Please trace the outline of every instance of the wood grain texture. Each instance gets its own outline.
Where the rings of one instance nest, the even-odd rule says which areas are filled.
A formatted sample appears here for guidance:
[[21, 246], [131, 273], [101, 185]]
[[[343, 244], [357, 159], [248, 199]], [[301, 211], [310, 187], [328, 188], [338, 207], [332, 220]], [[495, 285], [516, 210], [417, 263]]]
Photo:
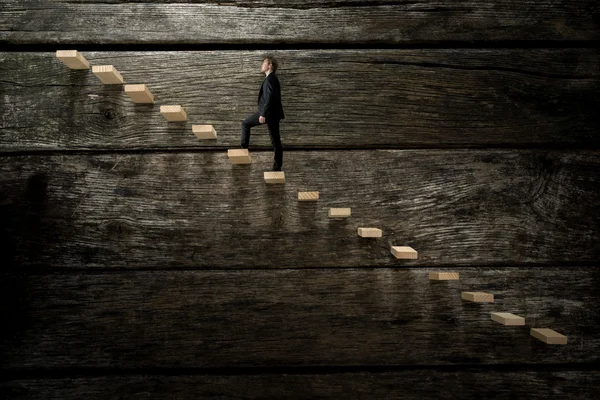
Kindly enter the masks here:
[[537, 400], [592, 399], [598, 394], [597, 371], [521, 371], [516, 372], [488, 371], [471, 371], [441, 372], [433, 370], [382, 373], [304, 374], [207, 375], [176, 376], [152, 375], [81, 377], [54, 379], [21, 379], [0, 383], [0, 394], [7, 400], [35, 399], [78, 400], [82, 398], [92, 398], [97, 400], [134, 398], [164, 400], [194, 400], [202, 398], [263, 399], [391, 399], [421, 400], [425, 398], [438, 399], [463, 399], [486, 398], [513, 400]]
[[[514, 147], [570, 146], [600, 148], [598, 109], [600, 105], [600, 52], [595, 49], [425, 49], [421, 50], [297, 50], [272, 52], [282, 62], [278, 71], [286, 119], [280, 124], [284, 148], [321, 148]], [[238, 147], [240, 143], [241, 121], [256, 110], [258, 91], [265, 76], [260, 73], [263, 51], [207, 51], [203, 52], [83, 52], [91, 64], [114, 64], [128, 83], [146, 83], [156, 98], [156, 105], [133, 104], [121, 87], [104, 86], [90, 72], [70, 70], [57, 60], [54, 53], [0, 53], [0, 111], [3, 119], [0, 128], [0, 151], [169, 148], [186, 149]], [[181, 104], [188, 114], [188, 122], [168, 124], [160, 114], [160, 105]], [[192, 124], [212, 124], [220, 135], [216, 141], [199, 141], [192, 133]], [[251, 149], [272, 147], [265, 126], [252, 129]]]
[[[101, 368], [233, 368], [250, 367], [419, 365], [597, 363], [600, 359], [599, 268], [485, 268], [458, 268], [463, 278], [460, 282], [432, 282], [427, 279], [428, 269], [314, 269], [211, 271], [120, 271], [116, 273], [26, 274], [2, 274], [2, 319], [7, 321], [0, 344], [5, 369]], [[553, 349], [529, 335], [529, 328], [551, 326], [569, 337], [569, 345]], [[499, 310], [514, 312], [527, 318], [527, 326], [508, 329], [490, 320], [490, 312]], [[497, 296], [497, 304], [475, 304], [463, 302], [459, 294], [464, 289], [489, 291]]]
[[595, 0], [527, 0], [516, 2], [510, 0], [460, 1], [445, 0], [403, 1], [374, 0], [370, 1], [349, 0], [277, 1], [180, 1], [168, 4], [164, 1], [145, 2], [141, 8], [139, 2], [102, 0], [86, 1], [55, 0], [47, 3], [35, 0], [2, 0], [0, 10], [0, 43], [22, 44], [27, 43], [58, 44], [82, 43], [89, 44], [144, 44], [148, 43], [177, 44], [185, 43], [228, 44], [365, 43], [430, 43], [454, 41], [542, 40], [599, 40], [598, 5]]
[[[252, 165], [231, 165], [225, 153], [196, 153], [17, 156], [0, 158], [0, 207], [2, 219], [3, 264], [16, 266], [139, 268], [201, 267], [271, 268], [325, 266], [481, 265], [503, 263], [595, 262], [600, 258], [599, 176], [600, 156], [599, 152], [438, 150], [285, 152], [286, 185], [264, 185], [263, 172], [271, 167], [273, 152], [254, 152]], [[396, 260], [390, 253], [390, 245], [410, 246], [419, 251], [419, 260]], [[384, 232], [382, 239], [364, 240], [355, 234], [360, 226], [379, 226]], [[352, 207], [352, 218], [338, 220], [327, 218], [331, 207]], [[309, 189], [321, 192], [319, 202], [298, 203], [297, 192]]]

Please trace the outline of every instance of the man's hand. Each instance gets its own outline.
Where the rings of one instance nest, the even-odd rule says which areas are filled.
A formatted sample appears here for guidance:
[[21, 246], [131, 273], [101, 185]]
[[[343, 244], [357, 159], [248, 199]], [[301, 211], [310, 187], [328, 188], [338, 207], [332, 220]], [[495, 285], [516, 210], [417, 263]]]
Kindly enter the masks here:
[[264, 116], [260, 116], [259, 118], [259, 122], [260, 124], [264, 124], [265, 122], [265, 118]]

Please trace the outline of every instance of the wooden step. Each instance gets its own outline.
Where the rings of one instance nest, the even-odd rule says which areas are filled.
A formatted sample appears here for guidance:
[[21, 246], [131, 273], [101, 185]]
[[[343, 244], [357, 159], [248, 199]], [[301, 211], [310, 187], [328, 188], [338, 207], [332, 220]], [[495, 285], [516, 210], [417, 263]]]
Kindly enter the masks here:
[[415, 251], [412, 247], [406, 246], [392, 246], [391, 248], [391, 252], [396, 258], [401, 259], [416, 259], [418, 258], [418, 254], [416, 250]]
[[228, 156], [232, 163], [233, 164], [251, 164], [251, 160], [250, 156], [249, 151], [248, 149], [229, 149], [228, 152]]
[[474, 302], [494, 302], [494, 298], [493, 294], [491, 294], [483, 292], [462, 292], [460, 297], [464, 300]]
[[114, 66], [110, 65], [102, 65], [100, 66], [92, 66], [92, 72], [105, 84], [124, 84], [124, 79]]
[[264, 172], [264, 179], [267, 184], [281, 184], [285, 183], [285, 173], [282, 171], [267, 171], [269, 172]]
[[315, 192], [298, 192], [298, 201], [317, 201], [319, 198], [319, 192], [317, 191]]
[[217, 139], [217, 133], [213, 125], [192, 125], [192, 130], [196, 137], [201, 140], [210, 139]]
[[187, 120], [187, 115], [185, 111], [182, 106], [178, 105], [165, 105], [160, 107], [160, 111], [167, 121], [173, 122], [178, 121], [183, 121]]
[[154, 103], [154, 97], [145, 84], [132, 84], [124, 86], [124, 90], [128, 95], [134, 103], [147, 104]]
[[58, 50], [56, 53], [56, 57], [71, 69], [90, 69], [90, 65], [88, 61], [76, 50]]

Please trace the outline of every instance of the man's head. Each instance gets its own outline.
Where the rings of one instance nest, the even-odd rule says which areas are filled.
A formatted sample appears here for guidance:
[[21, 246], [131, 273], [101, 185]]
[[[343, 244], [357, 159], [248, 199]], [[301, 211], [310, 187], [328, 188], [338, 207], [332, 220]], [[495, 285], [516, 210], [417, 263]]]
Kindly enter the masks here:
[[278, 65], [278, 64], [274, 57], [268, 56], [264, 58], [263, 63], [261, 67], [261, 73], [265, 73], [270, 70], [272, 72], [276, 72]]

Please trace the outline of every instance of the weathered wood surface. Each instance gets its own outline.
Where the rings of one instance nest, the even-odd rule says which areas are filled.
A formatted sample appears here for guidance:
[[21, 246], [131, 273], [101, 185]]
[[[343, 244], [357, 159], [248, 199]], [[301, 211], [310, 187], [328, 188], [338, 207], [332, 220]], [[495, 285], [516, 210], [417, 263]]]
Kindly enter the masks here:
[[21, 379], [0, 383], [0, 394], [5, 400], [36, 399], [79, 400], [83, 398], [102, 399], [140, 399], [175, 400], [207, 398], [248, 399], [390, 399], [465, 399], [488, 398], [514, 400], [527, 399], [553, 400], [578, 399], [594, 399], [600, 389], [598, 382], [598, 371], [528, 371], [520, 370], [516, 372], [492, 371], [473, 371], [441, 372], [428, 369], [424, 370], [377, 373], [298, 374], [212, 375], [179, 376], [149, 375], [91, 377], [79, 377], [55, 379]]
[[[375, 150], [366, 151], [297, 151], [284, 153], [285, 185], [266, 185], [262, 173], [272, 165], [273, 152], [254, 152], [252, 165], [232, 166], [225, 152], [26, 156], [0, 158], [0, 205], [2, 224], [3, 265], [19, 268], [30, 266], [62, 267], [153, 268], [189, 267], [194, 268], [270, 268], [330, 266], [477, 265], [567, 262], [597, 262], [600, 256], [599, 174], [600, 152], [484, 150]], [[419, 260], [396, 260], [390, 253], [390, 245], [408, 245], [419, 251]], [[360, 225], [383, 228], [383, 239], [365, 239], [356, 235]], [[329, 207], [352, 207], [352, 218], [335, 221], [327, 217]], [[319, 202], [305, 203], [297, 202], [297, 191], [319, 190]]]
[[[600, 106], [600, 52], [596, 49], [429, 49], [425, 50], [297, 50], [272, 52], [282, 62], [279, 71], [286, 120], [282, 123], [283, 145], [288, 148], [382, 148], [510, 146], [514, 147], [551, 146], [600, 147], [598, 110]], [[134, 104], [120, 86], [103, 85], [91, 72], [70, 70], [57, 60], [54, 53], [0, 53], [0, 108], [2, 119], [0, 130], [0, 151], [92, 149], [205, 148], [225, 148], [239, 145], [242, 119], [257, 109], [257, 95], [264, 76], [260, 73], [263, 51], [211, 51], [207, 52], [83, 52], [91, 64], [115, 64], [127, 83], [147, 83], [156, 98], [155, 106]], [[160, 104], [182, 104], [190, 117], [187, 123], [167, 123], [159, 113]], [[191, 124], [213, 124], [218, 133], [217, 141], [198, 141], [192, 132]], [[253, 128], [252, 146], [271, 147], [266, 127]]]
[[46, 3], [35, 0], [2, 0], [0, 11], [0, 43], [25, 44], [37, 43], [48, 44], [76, 43], [95, 44], [132, 44], [136, 43], [171, 44], [249, 44], [344, 43], [370, 44], [375, 43], [414, 44], [443, 43], [459, 41], [538, 40], [598, 40], [600, 29], [598, 21], [599, 8], [596, 0], [525, 0], [516, 2], [511, 0], [460, 1], [446, 0], [402, 1], [316, 0], [236, 1], [220, 2], [212, 1], [144, 2], [91, 0], [87, 1], [54, 0]]
[[[11, 321], [4, 326], [0, 343], [4, 368], [21, 370], [99, 368], [124, 369], [151, 368], [222, 368], [295, 366], [472, 365], [596, 363], [600, 361], [600, 268], [596, 267], [460, 268], [461, 281], [431, 282], [427, 276], [428, 269], [312, 269], [212, 271], [132, 271], [60, 274], [2, 274], [2, 321]], [[568, 336], [569, 344], [565, 346], [549, 346], [529, 336], [530, 327], [549, 327]], [[509, 311], [525, 317], [527, 326], [507, 327], [492, 321], [489, 313], [494, 311]], [[484, 290], [495, 294], [496, 303], [474, 304], [459, 299], [462, 290]]]

